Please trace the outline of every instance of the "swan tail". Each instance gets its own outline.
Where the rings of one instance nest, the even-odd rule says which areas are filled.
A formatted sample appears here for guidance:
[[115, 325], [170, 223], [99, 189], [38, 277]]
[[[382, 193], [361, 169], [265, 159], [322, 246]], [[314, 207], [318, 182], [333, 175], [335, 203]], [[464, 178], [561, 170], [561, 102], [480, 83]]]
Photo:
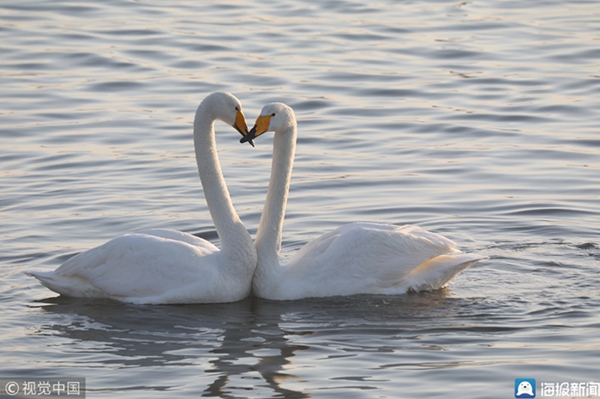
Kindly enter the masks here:
[[24, 273], [27, 275], [38, 279], [42, 285], [53, 291], [62, 295], [74, 297], [102, 297], [106, 296], [102, 291], [92, 285], [82, 277], [58, 275], [53, 271], [48, 272], [38, 271]]
[[467, 254], [460, 252], [456, 253], [446, 254], [437, 256], [422, 264], [408, 274], [407, 279], [407, 285], [408, 289], [417, 292], [427, 290], [432, 290], [445, 287], [456, 275], [483, 259], [488, 257], [475, 254]]

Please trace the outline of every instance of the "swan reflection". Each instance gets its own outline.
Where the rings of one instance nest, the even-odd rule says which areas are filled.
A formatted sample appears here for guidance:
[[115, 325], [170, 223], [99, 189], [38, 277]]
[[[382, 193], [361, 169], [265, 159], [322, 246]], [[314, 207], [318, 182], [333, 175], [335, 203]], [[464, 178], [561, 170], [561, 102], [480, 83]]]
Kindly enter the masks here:
[[[187, 393], [207, 397], [225, 397], [229, 395], [304, 398], [312, 397], [302, 390], [303, 380], [294, 370], [300, 370], [307, 356], [320, 356], [320, 351], [329, 349], [352, 336], [350, 351], [394, 351], [388, 345], [399, 345], [388, 340], [390, 336], [414, 342], [414, 330], [431, 324], [436, 314], [458, 313], [462, 305], [447, 297], [449, 290], [439, 290], [434, 292], [399, 296], [364, 296], [321, 298], [299, 301], [271, 301], [252, 298], [228, 304], [169, 306], [135, 306], [108, 300], [87, 300], [59, 297], [48, 299], [35, 305], [48, 314], [52, 322], [39, 327], [33, 334], [67, 338], [63, 344], [69, 353], [86, 354], [85, 360], [77, 360], [88, 380], [88, 388], [119, 391], [124, 389], [157, 391], [185, 389]], [[92, 377], [99, 366], [123, 371], [117, 380], [98, 382]], [[187, 375], [191, 372], [198, 376], [196, 385], [181, 387], [181, 381], [173, 378], [173, 367]], [[164, 380], [156, 379], [157, 370]], [[301, 355], [308, 350], [313, 354]]]

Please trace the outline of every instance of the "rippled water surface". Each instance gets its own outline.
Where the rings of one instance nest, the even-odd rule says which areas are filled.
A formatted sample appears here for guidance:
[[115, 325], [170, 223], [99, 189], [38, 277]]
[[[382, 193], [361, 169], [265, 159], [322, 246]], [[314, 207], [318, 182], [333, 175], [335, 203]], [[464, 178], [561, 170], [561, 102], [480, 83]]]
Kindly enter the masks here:
[[[512, 398], [515, 378], [528, 377], [547, 383], [600, 381], [600, 186], [600, 8], [596, 1], [349, 1], [111, 1], [100, 2], [18, 1], [0, 3], [0, 293], [0, 379], [86, 377], [89, 398], [220, 397]], [[159, 227], [182, 230], [218, 242], [196, 172], [190, 126], [197, 105], [210, 91], [232, 91], [242, 102], [250, 124], [266, 102], [282, 101], [294, 107], [299, 123], [299, 138], [282, 248], [287, 256], [311, 239], [350, 220], [419, 225], [455, 240], [463, 250], [490, 256], [455, 278], [446, 289], [394, 297], [362, 296], [283, 302], [249, 299], [235, 304], [180, 306], [132, 306], [106, 301], [61, 298], [22, 273], [29, 269], [52, 270], [73, 255], [116, 236], [142, 228]], [[222, 167], [238, 212], [252, 234], [256, 233], [270, 168], [272, 134], [257, 139], [257, 148], [238, 144], [239, 134], [221, 123], [217, 129]]]

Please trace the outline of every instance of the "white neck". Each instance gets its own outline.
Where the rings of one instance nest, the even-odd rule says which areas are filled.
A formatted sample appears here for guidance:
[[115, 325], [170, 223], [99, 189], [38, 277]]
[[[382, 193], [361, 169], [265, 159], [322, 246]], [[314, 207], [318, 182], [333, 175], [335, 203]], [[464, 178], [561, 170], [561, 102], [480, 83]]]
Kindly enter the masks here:
[[[297, 131], [296, 121], [284, 131], [274, 133], [273, 156], [270, 181], [266, 198], [255, 241], [258, 259], [257, 267], [253, 281], [253, 288], [258, 296], [267, 296], [265, 290], [273, 287], [274, 282], [278, 280], [282, 270], [279, 261], [279, 253], [281, 246], [283, 224], [295, 152]], [[270, 284], [265, 284], [270, 281]]]
[[248, 246], [253, 244], [249, 235], [234, 209], [221, 169], [217, 154], [214, 129], [215, 115], [210, 104], [203, 102], [198, 108], [194, 122], [194, 143], [199, 174], [210, 213], [221, 242], [221, 252], [226, 256], [230, 255], [239, 256], [243, 253], [254, 252]]

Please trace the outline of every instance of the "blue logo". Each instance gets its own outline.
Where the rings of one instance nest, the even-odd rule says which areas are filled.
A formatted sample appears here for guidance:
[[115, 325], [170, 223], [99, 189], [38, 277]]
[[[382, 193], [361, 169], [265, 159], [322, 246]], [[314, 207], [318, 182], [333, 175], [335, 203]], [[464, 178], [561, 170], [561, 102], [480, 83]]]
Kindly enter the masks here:
[[515, 398], [536, 398], [536, 380], [532, 378], [516, 378], [515, 381], [514, 391], [515, 393]]

